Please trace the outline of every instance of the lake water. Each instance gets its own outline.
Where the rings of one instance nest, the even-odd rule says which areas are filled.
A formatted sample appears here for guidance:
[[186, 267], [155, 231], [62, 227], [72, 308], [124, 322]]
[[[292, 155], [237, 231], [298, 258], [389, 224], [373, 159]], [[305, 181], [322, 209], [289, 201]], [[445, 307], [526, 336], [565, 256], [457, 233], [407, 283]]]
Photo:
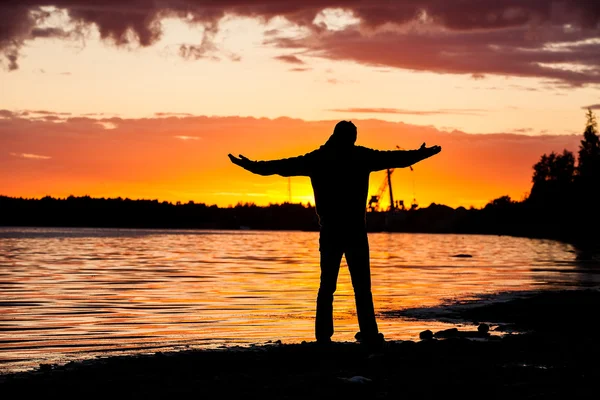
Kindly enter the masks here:
[[[150, 230], [43, 228], [0, 228], [0, 372], [28, 369], [42, 363], [59, 363], [107, 355], [249, 344], [280, 340], [288, 344], [313, 340], [314, 307], [319, 281], [318, 232]], [[448, 328], [449, 324], [386, 316], [386, 311], [432, 306], [451, 300], [473, 299], [476, 295], [503, 292], [598, 286], [598, 275], [591, 273], [577, 261], [572, 246], [554, 241], [494, 236], [373, 233], [370, 237], [373, 291], [380, 330], [391, 340], [418, 340], [418, 333], [425, 329], [437, 330]], [[358, 329], [348, 269], [343, 260], [334, 304], [336, 341], [351, 341]], [[472, 258], [458, 258], [456, 254], [470, 254]]]

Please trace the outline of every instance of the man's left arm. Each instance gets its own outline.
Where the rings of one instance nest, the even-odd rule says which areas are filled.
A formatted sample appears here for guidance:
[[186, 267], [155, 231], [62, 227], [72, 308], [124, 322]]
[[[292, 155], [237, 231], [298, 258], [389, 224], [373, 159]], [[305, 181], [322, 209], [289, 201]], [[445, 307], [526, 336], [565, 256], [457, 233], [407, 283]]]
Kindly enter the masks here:
[[427, 146], [424, 142], [419, 149], [413, 150], [394, 150], [388, 151], [370, 150], [366, 160], [371, 171], [376, 171], [394, 168], [401, 168], [408, 167], [418, 162], [437, 154], [442, 150], [440, 146], [425, 147]]

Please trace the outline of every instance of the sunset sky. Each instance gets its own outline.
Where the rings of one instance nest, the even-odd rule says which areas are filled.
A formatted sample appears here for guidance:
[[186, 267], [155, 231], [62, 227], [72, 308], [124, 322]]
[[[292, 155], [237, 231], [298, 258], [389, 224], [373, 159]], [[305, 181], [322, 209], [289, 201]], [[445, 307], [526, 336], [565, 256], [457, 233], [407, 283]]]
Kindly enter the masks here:
[[[276, 1], [128, 0], [95, 2], [80, 0], [37, 1], [27, 0], [0, 3], [0, 195], [31, 197], [81, 195], [203, 202], [223, 206], [249, 201], [262, 204], [289, 200], [288, 178], [255, 176], [229, 163], [228, 152], [259, 160], [287, 157], [309, 152], [324, 143], [338, 120], [352, 120], [358, 127], [358, 144], [381, 149], [416, 148], [422, 143], [442, 145], [442, 153], [409, 169], [395, 170], [393, 184], [396, 197], [410, 203], [414, 197], [422, 207], [434, 202], [452, 206], [479, 207], [504, 194], [519, 201], [531, 187], [532, 167], [543, 153], [577, 150], [584, 126], [586, 108], [600, 109], [600, 2], [585, 0], [554, 1], [548, 0], [379, 1], [337, 0]], [[308, 178], [291, 178], [292, 202], [314, 202]], [[384, 177], [382, 171], [371, 176], [371, 192], [375, 194]]]

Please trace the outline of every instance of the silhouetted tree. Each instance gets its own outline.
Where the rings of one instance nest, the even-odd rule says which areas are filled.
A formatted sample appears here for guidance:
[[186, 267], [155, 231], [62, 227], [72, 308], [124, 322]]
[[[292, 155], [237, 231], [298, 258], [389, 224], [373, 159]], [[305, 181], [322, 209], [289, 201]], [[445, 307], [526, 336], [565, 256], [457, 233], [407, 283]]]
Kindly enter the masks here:
[[485, 207], [486, 208], [507, 208], [515, 204], [516, 202], [511, 199], [510, 196], [506, 195], [495, 199], [488, 203]]
[[598, 183], [600, 176], [600, 143], [598, 135], [596, 117], [590, 108], [586, 115], [587, 120], [584, 135], [584, 139], [581, 141], [578, 155], [577, 178], [582, 188], [592, 190], [584, 190], [585, 195], [594, 193], [593, 186]]
[[312, 230], [319, 229], [314, 207], [287, 203], [260, 207], [253, 203], [239, 203], [235, 207], [221, 208], [191, 201], [186, 203], [172, 203], [155, 199], [151, 200], [137, 200], [118, 198], [111, 199], [70, 196], [64, 199], [54, 198], [47, 196], [41, 199], [32, 199], [12, 198], [0, 195], [0, 226], [50, 226], [73, 227], [116, 227], [139, 228], [187, 228], [210, 229], [238, 229], [243, 226], [255, 229], [279, 229]]
[[584, 139], [580, 142], [580, 146], [578, 154], [578, 160], [576, 180], [576, 188], [577, 206], [575, 210], [573, 218], [576, 232], [580, 241], [587, 242], [593, 242], [598, 236], [598, 228], [600, 225], [600, 213], [599, 208], [600, 196], [598, 193], [597, 187], [600, 180], [600, 143], [598, 135], [596, 118], [591, 109], [588, 109], [586, 116], [586, 124], [584, 134]]
[[542, 155], [540, 161], [534, 165], [533, 184], [528, 200], [541, 207], [569, 207], [572, 202], [575, 172], [575, 159], [573, 153], [565, 149], [561, 155], [553, 152], [548, 155]]

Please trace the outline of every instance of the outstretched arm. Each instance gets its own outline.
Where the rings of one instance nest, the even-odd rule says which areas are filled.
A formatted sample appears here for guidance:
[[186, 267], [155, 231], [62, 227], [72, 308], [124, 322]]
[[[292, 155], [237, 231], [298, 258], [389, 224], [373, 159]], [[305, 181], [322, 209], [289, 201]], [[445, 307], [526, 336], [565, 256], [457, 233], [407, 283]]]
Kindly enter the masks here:
[[294, 176], [308, 176], [310, 175], [308, 155], [301, 156], [277, 160], [265, 161], [253, 161], [240, 154], [238, 158], [229, 153], [229, 156], [231, 162], [255, 174], [262, 175], [264, 176], [277, 174], [285, 177]]
[[408, 167], [418, 162], [437, 154], [442, 150], [440, 146], [425, 147], [427, 146], [424, 142], [418, 150], [399, 150], [385, 151], [371, 150], [369, 153], [367, 162], [371, 171], [377, 171], [392, 168], [401, 168]]

